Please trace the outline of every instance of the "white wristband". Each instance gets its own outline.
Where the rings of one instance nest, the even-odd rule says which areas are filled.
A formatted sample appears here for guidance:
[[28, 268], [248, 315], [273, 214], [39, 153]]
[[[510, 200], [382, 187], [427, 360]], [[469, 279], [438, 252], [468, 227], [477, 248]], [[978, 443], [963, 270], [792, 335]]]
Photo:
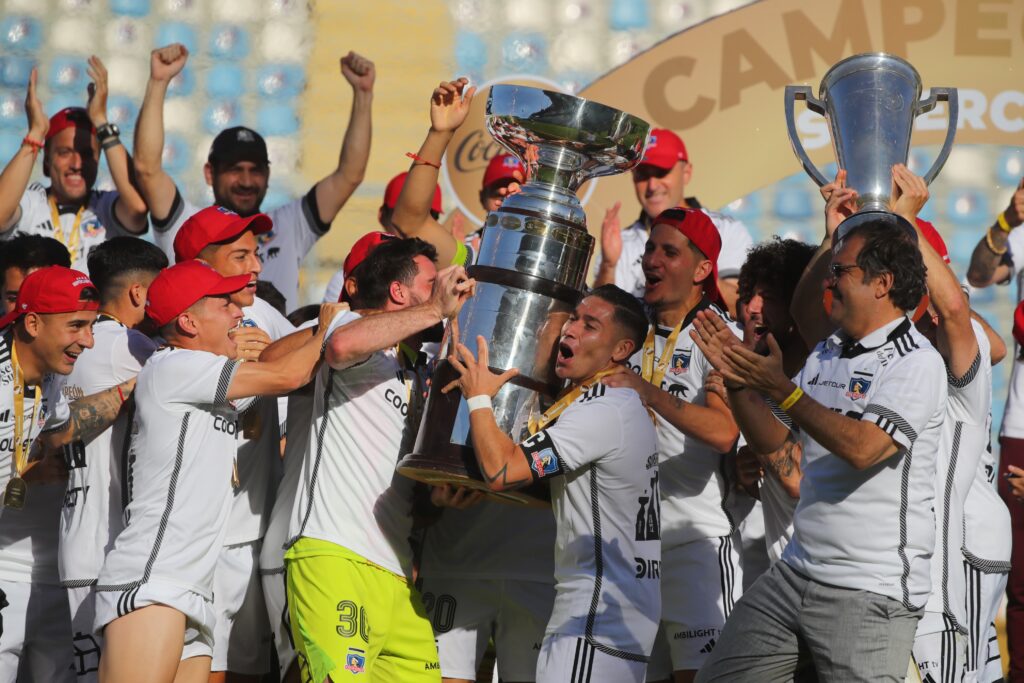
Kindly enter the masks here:
[[467, 399], [466, 401], [470, 412], [480, 409], [485, 409], [492, 410], [492, 402], [490, 397], [486, 395], [477, 395]]

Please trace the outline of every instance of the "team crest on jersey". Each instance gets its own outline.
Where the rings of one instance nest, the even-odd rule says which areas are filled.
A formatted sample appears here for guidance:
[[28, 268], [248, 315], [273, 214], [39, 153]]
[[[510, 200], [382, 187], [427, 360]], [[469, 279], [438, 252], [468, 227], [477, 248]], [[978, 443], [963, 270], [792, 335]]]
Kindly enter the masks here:
[[867, 393], [870, 388], [872, 381], [857, 377], [851, 377], [848, 385], [850, 389], [846, 392], [846, 396], [854, 400], [858, 400], [866, 397]]
[[365, 651], [354, 647], [350, 647], [345, 658], [345, 671], [356, 674], [365, 672]]
[[558, 469], [558, 462], [553, 450], [548, 448], [532, 454], [531, 468], [535, 471], [538, 477], [541, 478], [557, 473]]
[[678, 375], [687, 373], [689, 368], [692, 354], [692, 350], [683, 350], [673, 354], [671, 361], [669, 372], [673, 375]]
[[258, 234], [257, 239], [259, 244], [264, 245], [269, 243], [273, 241], [276, 235], [275, 230], [271, 230], [267, 232], [259, 235]]
[[84, 237], [93, 238], [101, 236], [105, 233], [105, 228], [100, 224], [99, 220], [94, 218], [83, 222], [81, 226], [81, 232]]

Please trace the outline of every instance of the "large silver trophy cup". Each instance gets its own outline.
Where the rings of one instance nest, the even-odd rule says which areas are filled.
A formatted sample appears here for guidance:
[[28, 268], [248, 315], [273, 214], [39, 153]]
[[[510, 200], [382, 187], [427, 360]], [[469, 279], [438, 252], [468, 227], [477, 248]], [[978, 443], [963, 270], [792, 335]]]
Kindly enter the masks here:
[[919, 74], [911, 64], [900, 58], [886, 53], [868, 53], [849, 57], [831, 67], [820, 84], [819, 97], [815, 98], [809, 86], [786, 86], [785, 103], [788, 132], [794, 152], [805, 170], [820, 187], [830, 182], [811, 162], [797, 134], [794, 109], [794, 100], [806, 100], [807, 108], [827, 118], [838, 167], [847, 171], [847, 186], [858, 191], [858, 213], [889, 211], [891, 195], [891, 169], [894, 164], [907, 162], [913, 125], [916, 117], [933, 109], [940, 100], [948, 102], [948, 127], [943, 145], [934, 163], [924, 176], [925, 183], [931, 183], [947, 160], [956, 131], [958, 115], [958, 98], [956, 88], [931, 87], [928, 98], [921, 100], [922, 84]]
[[[500, 371], [514, 367], [521, 372], [492, 399], [496, 421], [505, 432], [525, 439], [527, 421], [540, 395], [554, 396], [561, 387], [552, 370], [560, 329], [577, 301], [584, 285], [595, 240], [587, 233], [585, 215], [575, 192], [586, 179], [623, 172], [641, 162], [651, 127], [646, 122], [610, 107], [566, 94], [522, 86], [496, 85], [491, 88], [486, 110], [487, 128], [495, 139], [525, 163], [530, 177], [519, 192], [506, 199], [499, 209], [488, 214], [476, 264], [467, 270], [477, 281], [476, 295], [463, 307], [458, 319], [459, 339], [476, 354], [478, 334], [488, 341], [491, 368]], [[440, 389], [458, 376], [444, 358], [435, 370], [414, 450], [399, 462], [399, 473], [427, 483], [453, 483], [485, 489], [470, 443], [468, 406], [456, 391], [442, 394]], [[538, 495], [528, 492], [509, 492], [506, 498], [531, 503]]]

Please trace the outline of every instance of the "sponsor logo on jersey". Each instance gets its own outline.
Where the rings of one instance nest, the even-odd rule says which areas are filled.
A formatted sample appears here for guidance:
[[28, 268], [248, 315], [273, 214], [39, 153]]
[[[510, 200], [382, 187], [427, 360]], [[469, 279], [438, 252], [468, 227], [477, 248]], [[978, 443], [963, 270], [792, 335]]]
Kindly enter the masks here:
[[697, 629], [682, 630], [674, 632], [672, 636], [674, 640], [679, 640], [711, 637], [712, 641], [718, 635], [719, 629], [715, 628], [699, 628]]
[[0, 366], [0, 384], [7, 385], [13, 383], [13, 368], [8, 364], [4, 364], [6, 365]]
[[673, 354], [669, 370], [669, 373], [673, 375], [678, 375], [686, 373], [689, 368], [692, 354], [692, 350], [683, 350]]
[[851, 377], [849, 384], [849, 391], [846, 392], [846, 396], [854, 400], [858, 400], [866, 397], [867, 393], [871, 386], [872, 381], [857, 377]]
[[705, 654], [710, 654], [715, 646], [716, 642], [715, 638], [711, 638], [700, 650], [700, 653]]
[[541, 478], [557, 473], [558, 469], [558, 463], [553, 450], [549, 448], [547, 448], [532, 454], [531, 468], [535, 471], [538, 477]]
[[362, 673], [365, 671], [365, 651], [354, 647], [350, 647], [345, 658], [345, 670], [355, 674]]
[[100, 223], [98, 219], [95, 218], [82, 222], [81, 231], [82, 236], [89, 238], [93, 238], [100, 237], [105, 234], [105, 228]]
[[232, 436], [236, 435], [238, 431], [238, 427], [237, 420], [233, 419], [228, 419], [219, 415], [214, 415], [214, 430], [223, 432]]

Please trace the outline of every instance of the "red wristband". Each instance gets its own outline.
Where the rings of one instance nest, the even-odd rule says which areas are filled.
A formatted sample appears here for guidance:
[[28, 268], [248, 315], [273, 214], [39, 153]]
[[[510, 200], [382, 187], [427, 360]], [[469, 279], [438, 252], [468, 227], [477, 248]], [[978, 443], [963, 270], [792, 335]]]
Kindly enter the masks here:
[[117, 385], [116, 388], [122, 404], [126, 401], [121, 388], [120, 385]]
[[32, 139], [27, 135], [22, 139], [22, 144], [27, 144], [33, 148], [37, 152], [43, 148], [45, 143], [37, 141]]
[[414, 160], [423, 164], [428, 165], [440, 170], [440, 164], [429, 161], [423, 158], [416, 154], [407, 151], [406, 156]]

